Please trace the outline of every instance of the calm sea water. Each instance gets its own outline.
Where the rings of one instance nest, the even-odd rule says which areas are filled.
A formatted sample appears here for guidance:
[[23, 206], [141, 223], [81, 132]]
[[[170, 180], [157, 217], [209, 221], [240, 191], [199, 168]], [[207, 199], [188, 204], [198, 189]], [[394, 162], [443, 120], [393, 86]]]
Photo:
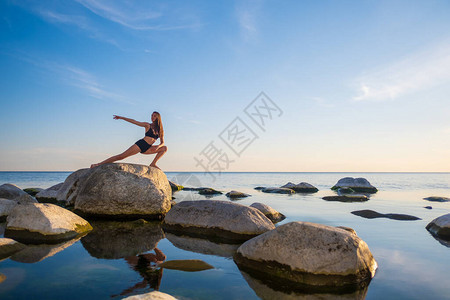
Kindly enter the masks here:
[[[247, 205], [261, 201], [288, 216], [279, 225], [293, 221], [308, 221], [334, 226], [347, 226], [355, 229], [358, 235], [367, 243], [379, 266], [376, 274], [366, 292], [366, 299], [450, 299], [450, 248], [430, 235], [425, 227], [432, 219], [450, 212], [450, 203], [434, 203], [422, 199], [431, 195], [450, 197], [450, 173], [235, 173], [215, 174], [215, 178], [201, 173], [167, 173], [168, 178], [186, 186], [208, 186], [224, 191], [237, 190], [253, 195], [237, 202]], [[158, 223], [139, 226], [93, 223], [98, 232], [89, 234], [81, 239], [55, 246], [35, 246], [0, 263], [0, 299], [120, 299], [125, 296], [144, 293], [157, 289], [182, 299], [293, 299], [306, 296], [292, 293], [287, 294], [240, 271], [234, 263], [231, 257], [237, 246], [216, 244], [203, 240], [163, 234]], [[369, 201], [362, 203], [329, 202], [322, 200], [323, 196], [335, 194], [330, 189], [339, 179], [346, 176], [366, 178], [380, 190]], [[192, 272], [137, 266], [130, 253], [146, 253], [149, 258], [158, 254], [152, 249], [156, 246], [169, 260], [184, 259], [200, 259], [212, 265], [214, 269], [198, 272]], [[0, 172], [0, 184], [13, 183], [22, 188], [33, 187], [46, 188], [63, 181], [71, 173], [63, 172]], [[306, 180], [320, 189], [318, 193], [286, 195], [266, 194], [253, 189], [257, 186], [280, 186], [290, 181], [296, 183]], [[385, 219], [366, 219], [350, 214], [353, 210], [369, 209], [384, 213], [398, 213], [414, 215], [422, 219], [417, 221], [400, 221]], [[206, 199], [194, 192], [181, 191], [174, 194], [176, 201]], [[358, 295], [313, 295], [312, 298], [339, 298], [352, 299]], [[223, 195], [211, 198], [217, 200], [229, 200]], [[432, 210], [423, 208], [432, 205]]]

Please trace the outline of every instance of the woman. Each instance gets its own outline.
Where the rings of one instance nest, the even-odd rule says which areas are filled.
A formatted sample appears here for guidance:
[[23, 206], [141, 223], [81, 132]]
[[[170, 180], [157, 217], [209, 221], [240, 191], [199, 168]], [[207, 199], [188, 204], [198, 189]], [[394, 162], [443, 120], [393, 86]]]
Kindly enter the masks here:
[[[156, 162], [167, 152], [167, 148], [164, 144], [164, 132], [160, 114], [156, 111], [152, 113], [151, 119], [152, 123], [143, 122], [139, 122], [135, 120], [128, 118], [115, 115], [112, 117], [116, 120], [121, 119], [141, 127], [144, 127], [146, 131], [144, 138], [138, 141], [124, 152], [120, 154], [111, 157], [99, 163], [91, 165], [91, 168], [104, 164], [113, 162], [124, 159], [130, 156], [134, 155], [138, 153], [147, 154], [156, 154], [156, 156], [150, 165], [152, 167], [160, 168], [156, 166]], [[159, 138], [160, 140], [160, 144], [156, 146], [152, 144]]]

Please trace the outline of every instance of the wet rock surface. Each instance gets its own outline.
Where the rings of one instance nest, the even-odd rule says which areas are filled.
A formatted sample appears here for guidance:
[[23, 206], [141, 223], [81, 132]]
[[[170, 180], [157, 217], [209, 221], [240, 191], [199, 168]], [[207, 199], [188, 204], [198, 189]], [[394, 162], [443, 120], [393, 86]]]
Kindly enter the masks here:
[[362, 195], [346, 194], [346, 195], [326, 196], [321, 199], [328, 201], [348, 202], [364, 202], [369, 200], [369, 197], [365, 196], [367, 195]]
[[450, 212], [449, 214], [443, 215], [431, 221], [426, 227], [427, 230], [434, 236], [446, 241], [450, 241]]
[[371, 210], [358, 210], [360, 211], [355, 211], [351, 212], [352, 214], [365, 218], [369, 219], [380, 218], [386, 218], [396, 220], [406, 221], [421, 220], [420, 218], [414, 216], [403, 214], [398, 214], [392, 213], [384, 214]]

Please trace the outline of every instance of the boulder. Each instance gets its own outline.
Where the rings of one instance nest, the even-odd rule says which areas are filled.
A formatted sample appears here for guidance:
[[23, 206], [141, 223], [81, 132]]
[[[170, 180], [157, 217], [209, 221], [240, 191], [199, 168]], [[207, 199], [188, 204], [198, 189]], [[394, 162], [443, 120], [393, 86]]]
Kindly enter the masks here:
[[200, 253], [202, 254], [219, 256], [228, 258], [232, 258], [234, 254], [240, 245], [241, 244], [233, 244], [217, 243], [206, 239], [190, 237], [191, 236], [178, 235], [167, 232], [165, 235], [168, 240], [177, 248], [191, 252]]
[[314, 193], [318, 191], [318, 188], [310, 184], [305, 182], [300, 182], [302, 183], [295, 184], [291, 182], [288, 182], [288, 183], [282, 186], [281, 188], [288, 188], [294, 190], [295, 192], [302, 193]]
[[63, 183], [58, 183], [58, 184], [51, 186], [51, 187], [41, 191], [40, 192], [36, 194], [36, 200], [37, 198], [39, 202], [44, 203], [56, 203], [57, 201], [57, 197], [59, 189], [62, 187]]
[[43, 191], [43, 189], [41, 188], [26, 188], [22, 190], [24, 191], [29, 194], [29, 195], [34, 196], [41, 191]]
[[282, 214], [277, 211], [271, 207], [265, 204], [261, 203], [254, 203], [249, 206], [257, 209], [260, 211], [268, 218], [274, 223], [277, 223], [285, 219], [286, 217]]
[[181, 185], [179, 185], [171, 181], [169, 181], [170, 187], [171, 185], [172, 192], [174, 192], [178, 191], [183, 190], [184, 187]]
[[60, 252], [71, 246], [81, 239], [78, 237], [71, 240], [56, 244], [27, 245], [26, 248], [16, 253], [10, 257], [11, 260], [22, 263], [36, 263], [44, 260], [47, 258], [51, 257]]
[[13, 200], [4, 199], [0, 199], [0, 222], [2, 222], [6, 221], [6, 218], [10, 213], [15, 206], [19, 204], [15, 201]]
[[83, 246], [92, 257], [103, 259], [118, 259], [141, 254], [152, 250], [157, 247], [158, 242], [165, 237], [160, 222], [148, 222], [142, 219], [130, 222], [104, 221], [92, 221], [93, 230], [86, 236], [82, 238], [81, 242]]
[[141, 165], [121, 163], [117, 164], [106, 164], [93, 168], [88, 177], [80, 183], [75, 201], [75, 210], [83, 215], [97, 217], [103, 217], [116, 219], [123, 218], [135, 218], [160, 219], [170, 210], [171, 206], [172, 191], [166, 176], [160, 169]]
[[306, 222], [291, 222], [278, 227], [273, 230], [260, 235], [246, 242], [239, 247], [234, 258], [240, 269], [278, 279], [287, 284], [291, 283], [294, 285], [299, 284], [333, 290], [356, 290], [367, 285], [375, 274], [377, 264], [366, 243], [353, 233], [339, 228]]
[[27, 194], [23, 194], [13, 200], [15, 201], [19, 204], [23, 204], [38, 203], [38, 202], [35, 198], [30, 195], [26, 193]]
[[69, 211], [56, 205], [36, 203], [34, 204], [28, 204], [24, 205], [20, 204], [14, 207], [7, 219], [5, 237], [9, 237], [24, 243], [31, 243], [35, 244], [42, 243], [57, 243], [77, 237], [88, 232], [92, 229], [91, 225], [85, 220]]
[[344, 195], [326, 196], [321, 199], [328, 201], [348, 202], [361, 202], [368, 201], [369, 199], [366, 195], [354, 194], [353, 195], [349, 194], [350, 195]]
[[355, 191], [358, 192], [375, 193], [378, 191], [375, 187], [371, 185], [367, 179], [363, 178], [358, 178], [346, 177], [341, 179], [330, 189], [334, 190], [338, 190], [340, 188], [350, 188]]
[[7, 258], [17, 252], [23, 250], [26, 246], [12, 239], [6, 238], [0, 238], [0, 260]]
[[441, 239], [448, 241], [450, 241], [450, 212], [449, 214], [443, 215], [431, 221], [426, 227], [427, 230], [433, 235]]
[[355, 211], [351, 212], [352, 214], [365, 218], [369, 219], [380, 218], [386, 218], [396, 220], [408, 221], [417, 220], [422, 220], [419, 218], [414, 216], [403, 214], [396, 214], [390, 213], [386, 214], [382, 214], [372, 210], [358, 210], [360, 211]]
[[425, 200], [433, 202], [450, 202], [450, 198], [445, 197], [431, 196], [430, 197], [422, 198]]
[[289, 188], [283, 188], [271, 187], [267, 187], [260, 190], [265, 193], [270, 193], [287, 194], [291, 194], [295, 193], [295, 191]]
[[257, 209], [242, 205], [233, 202], [225, 201], [202, 200], [200, 201], [188, 201], [180, 202], [171, 209], [164, 219], [163, 227], [165, 231], [174, 232], [180, 232], [184, 234], [191, 234], [195, 236], [201, 236], [218, 239], [220, 241], [240, 242], [275, 228], [272, 222]]
[[121, 300], [175, 300], [177, 299], [168, 294], [157, 291], [152, 291], [152, 292], [144, 294], [131, 296], [129, 297], [124, 298]]
[[233, 191], [228, 192], [226, 195], [228, 198], [235, 199], [243, 198], [251, 196], [251, 195], [244, 193], [232, 190]]
[[59, 202], [63, 202], [67, 205], [74, 205], [77, 196], [81, 186], [83, 186], [84, 183], [93, 170], [94, 169], [83, 168], [85, 169], [80, 169], [70, 174], [63, 183], [56, 194], [56, 200]]
[[0, 186], [0, 198], [11, 200], [13, 200], [22, 195], [28, 195], [28, 194], [17, 186], [13, 184], [12, 184], [7, 183]]
[[348, 187], [341, 187], [343, 188], [338, 188], [337, 191], [338, 195], [352, 194], [356, 192], [352, 189]]

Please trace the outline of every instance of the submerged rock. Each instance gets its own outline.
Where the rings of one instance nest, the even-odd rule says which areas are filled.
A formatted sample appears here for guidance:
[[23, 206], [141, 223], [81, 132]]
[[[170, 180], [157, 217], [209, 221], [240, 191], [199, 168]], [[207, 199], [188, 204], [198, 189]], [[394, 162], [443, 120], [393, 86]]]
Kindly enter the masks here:
[[396, 214], [390, 213], [386, 214], [382, 214], [372, 210], [358, 210], [360, 211], [355, 211], [351, 212], [352, 214], [365, 218], [369, 219], [380, 218], [386, 218], [396, 220], [410, 221], [413, 220], [422, 220], [419, 218], [414, 216], [403, 214]]
[[214, 269], [214, 267], [207, 263], [201, 260], [172, 260], [170, 261], [166, 261], [157, 265], [159, 267], [167, 269], [178, 270], [188, 272], [195, 272], [207, 270], [212, 269]]
[[363, 178], [358, 178], [346, 177], [341, 179], [330, 189], [334, 190], [338, 190], [340, 188], [350, 188], [355, 191], [358, 192], [375, 193], [378, 191], [375, 187], [371, 185], [367, 179]]
[[292, 222], [280, 226], [275, 229], [260, 235], [242, 244], [236, 253], [234, 259], [238, 266], [245, 271], [254, 272], [282, 280], [287, 283], [299, 284], [333, 290], [356, 290], [366, 286], [374, 275], [377, 268], [377, 264], [366, 243], [354, 234], [342, 229], [308, 222]]
[[266, 188], [266, 187], [259, 186], [257, 187], [253, 188], [256, 190], [262, 190]]
[[349, 202], [362, 202], [367, 201], [370, 199], [365, 195], [340, 195], [336, 196], [326, 196], [321, 199], [328, 201]]
[[286, 217], [282, 214], [277, 211], [271, 207], [265, 204], [261, 203], [254, 203], [249, 206], [257, 209], [260, 211], [268, 218], [274, 223], [277, 223], [285, 219]]
[[93, 230], [86, 236], [82, 238], [81, 242], [83, 246], [89, 253], [92, 257], [103, 259], [117, 259], [141, 254], [152, 250], [157, 247], [158, 242], [165, 237], [160, 222], [148, 222], [144, 220], [138, 220], [130, 222], [104, 221], [92, 221]]
[[12, 239], [6, 238], [0, 238], [0, 260], [7, 258], [17, 252], [23, 250], [26, 246]]
[[16, 205], [8, 216], [6, 226], [5, 237], [9, 237], [24, 243], [57, 243], [74, 238], [92, 230], [91, 226], [87, 221], [67, 210], [58, 206], [51, 204], [45, 204], [35, 203], [37, 204]]
[[8, 216], [14, 207], [19, 204], [16, 201], [12, 200], [4, 199], [0, 199], [0, 222], [2, 222], [6, 221], [7, 216]]
[[302, 193], [314, 193], [318, 191], [318, 188], [308, 183], [304, 182], [303, 182], [296, 184], [290, 182], [280, 187], [283, 188], [288, 188], [294, 190], [295, 192]]
[[450, 212], [449, 214], [443, 215], [431, 221], [426, 227], [427, 230], [433, 235], [444, 240], [449, 241], [450, 241]]
[[131, 296], [129, 297], [124, 298], [121, 300], [175, 300], [177, 299], [168, 294], [157, 291], [152, 291], [152, 292], [144, 294]]
[[22, 190], [32, 196], [36, 196], [35, 195], [43, 190], [42, 188], [26, 188]]
[[432, 206], [426, 206], [423, 208], [431, 210], [432, 208]]
[[75, 210], [87, 216], [110, 218], [114, 219], [127, 218], [143, 218], [160, 219], [170, 210], [172, 193], [169, 183], [166, 176], [160, 169], [141, 165], [120, 163], [106, 164], [93, 168], [88, 177], [80, 183], [75, 201]]
[[66, 249], [74, 244], [81, 239], [79, 237], [74, 239], [64, 242], [57, 244], [48, 244], [32, 245], [28, 245], [22, 250], [16, 253], [10, 257], [11, 260], [22, 263], [36, 263], [42, 261], [47, 258], [51, 257], [60, 252]]
[[13, 200], [22, 195], [28, 195], [28, 194], [17, 186], [13, 184], [12, 184], [7, 183], [0, 186], [0, 198], [11, 200]]
[[433, 202], [450, 202], [450, 198], [444, 197], [433, 196], [424, 198], [422, 199]]
[[228, 192], [226, 195], [228, 198], [235, 199], [243, 198], [251, 196], [251, 195], [244, 193], [232, 190], [233, 191]]
[[180, 232], [184, 234], [191, 234], [199, 236], [204, 236], [221, 240], [236, 241], [243, 241], [274, 228], [273, 223], [257, 209], [242, 205], [233, 202], [225, 201], [202, 200], [200, 201], [187, 201], [181, 202], [172, 208], [166, 216], [163, 225], [164, 231], [175, 232]]
[[36, 194], [36, 198], [37, 198], [39, 202], [44, 203], [56, 203], [57, 201], [57, 196], [60, 189], [63, 185], [63, 183], [58, 183], [58, 184], [51, 186], [51, 187], [41, 191], [40, 192]]
[[241, 244], [231, 244], [219, 243], [213, 242], [207, 239], [198, 238], [182, 235], [178, 235], [166, 232], [166, 238], [176, 247], [180, 249], [192, 252], [204, 254], [209, 255], [214, 255], [229, 258], [233, 257], [234, 254], [240, 245]]
[[295, 191], [289, 188], [283, 188], [271, 187], [267, 187], [260, 190], [265, 193], [270, 193], [287, 194], [291, 194], [295, 193]]
[[222, 192], [216, 190], [211, 188], [199, 188], [201, 189], [197, 189], [199, 194], [202, 195], [215, 195], [222, 194]]

